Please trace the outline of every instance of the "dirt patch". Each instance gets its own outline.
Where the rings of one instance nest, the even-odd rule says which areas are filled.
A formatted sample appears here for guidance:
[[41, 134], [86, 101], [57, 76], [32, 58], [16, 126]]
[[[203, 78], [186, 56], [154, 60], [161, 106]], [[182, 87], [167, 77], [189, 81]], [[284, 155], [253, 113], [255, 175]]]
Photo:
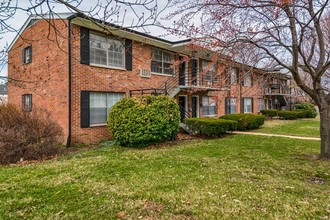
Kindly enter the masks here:
[[309, 178], [308, 181], [308, 182], [316, 184], [325, 184], [326, 182], [327, 181], [323, 178], [317, 177], [311, 177], [313, 178]]
[[163, 211], [164, 210], [164, 206], [161, 204], [154, 203], [150, 201], [146, 200], [144, 204], [144, 208], [143, 209], [151, 213], [153, 213], [158, 212], [158, 213]]

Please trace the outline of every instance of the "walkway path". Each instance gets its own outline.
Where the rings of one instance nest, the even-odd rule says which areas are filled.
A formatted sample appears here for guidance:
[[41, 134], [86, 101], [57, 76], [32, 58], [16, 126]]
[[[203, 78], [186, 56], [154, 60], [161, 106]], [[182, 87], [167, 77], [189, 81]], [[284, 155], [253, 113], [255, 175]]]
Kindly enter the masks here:
[[273, 134], [262, 133], [252, 132], [245, 132], [239, 131], [235, 131], [231, 133], [236, 134], [241, 134], [254, 135], [265, 136], [280, 137], [291, 138], [295, 139], [310, 140], [321, 140], [320, 138], [310, 137], [291, 136], [289, 135]]

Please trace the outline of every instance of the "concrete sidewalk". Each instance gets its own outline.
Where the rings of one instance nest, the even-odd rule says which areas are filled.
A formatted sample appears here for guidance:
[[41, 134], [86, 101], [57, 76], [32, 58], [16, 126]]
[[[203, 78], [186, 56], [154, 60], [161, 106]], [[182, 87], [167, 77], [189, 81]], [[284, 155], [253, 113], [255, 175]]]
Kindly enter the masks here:
[[320, 138], [310, 137], [291, 136], [289, 135], [273, 134], [262, 133], [252, 132], [233, 131], [232, 133], [235, 134], [243, 134], [252, 135], [265, 136], [278, 137], [282, 137], [295, 139], [310, 140], [321, 140]]

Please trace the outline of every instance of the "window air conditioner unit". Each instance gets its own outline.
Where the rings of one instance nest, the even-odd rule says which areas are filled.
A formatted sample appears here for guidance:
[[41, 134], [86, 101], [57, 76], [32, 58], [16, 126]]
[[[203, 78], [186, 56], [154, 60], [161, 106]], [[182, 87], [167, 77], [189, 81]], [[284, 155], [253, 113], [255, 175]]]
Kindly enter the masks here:
[[140, 69], [140, 76], [143, 77], [150, 78], [151, 76], [151, 71], [146, 69]]

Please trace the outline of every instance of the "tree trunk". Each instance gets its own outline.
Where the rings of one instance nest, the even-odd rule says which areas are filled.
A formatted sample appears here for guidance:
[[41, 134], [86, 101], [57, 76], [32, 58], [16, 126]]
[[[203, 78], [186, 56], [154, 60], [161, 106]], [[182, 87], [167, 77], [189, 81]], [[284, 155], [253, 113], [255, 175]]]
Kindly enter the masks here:
[[325, 105], [327, 106], [322, 106], [322, 108], [320, 111], [320, 126], [321, 144], [321, 151], [320, 158], [323, 159], [330, 159], [330, 105], [328, 104]]

